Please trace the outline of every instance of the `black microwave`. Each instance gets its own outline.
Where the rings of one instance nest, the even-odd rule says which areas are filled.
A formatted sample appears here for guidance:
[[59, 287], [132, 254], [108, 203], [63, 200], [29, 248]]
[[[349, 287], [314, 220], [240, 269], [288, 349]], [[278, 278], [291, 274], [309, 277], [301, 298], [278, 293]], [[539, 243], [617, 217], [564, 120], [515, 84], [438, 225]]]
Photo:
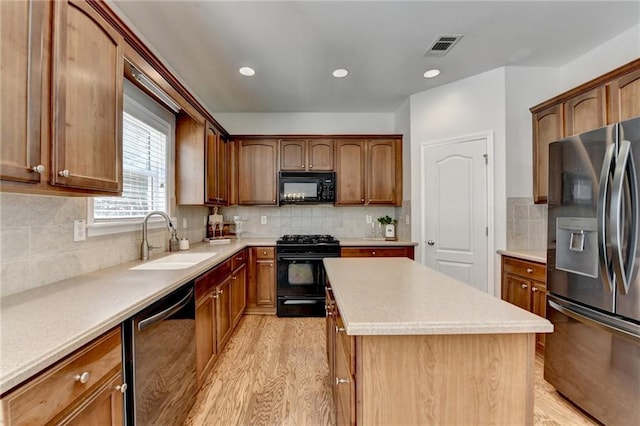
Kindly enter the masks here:
[[290, 204], [304, 204], [335, 203], [335, 172], [280, 172], [279, 177], [279, 185], [280, 189], [279, 200], [279, 205]]

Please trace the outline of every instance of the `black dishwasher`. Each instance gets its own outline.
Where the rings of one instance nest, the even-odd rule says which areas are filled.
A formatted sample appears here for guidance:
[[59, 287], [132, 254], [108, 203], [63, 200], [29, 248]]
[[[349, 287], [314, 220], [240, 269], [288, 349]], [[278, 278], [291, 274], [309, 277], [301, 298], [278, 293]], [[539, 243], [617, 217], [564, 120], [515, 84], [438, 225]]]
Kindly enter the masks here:
[[196, 370], [194, 283], [191, 282], [154, 303], [123, 323], [123, 330], [125, 365], [124, 370], [126, 382], [129, 386], [125, 397], [125, 422], [127, 426], [168, 425], [181, 425], [195, 401], [197, 389]]

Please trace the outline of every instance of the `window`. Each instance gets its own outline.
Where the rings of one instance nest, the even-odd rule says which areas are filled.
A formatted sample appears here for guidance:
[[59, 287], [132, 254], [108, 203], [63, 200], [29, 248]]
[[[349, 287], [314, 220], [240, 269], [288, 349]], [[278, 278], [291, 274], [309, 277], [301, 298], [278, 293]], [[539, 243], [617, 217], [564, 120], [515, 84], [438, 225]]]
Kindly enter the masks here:
[[[127, 81], [125, 81], [123, 128], [123, 193], [121, 197], [94, 197], [92, 208], [89, 209], [93, 216], [89, 218], [90, 224], [100, 226], [101, 224], [110, 225], [132, 222], [138, 223], [151, 211], [158, 210], [170, 214], [171, 175], [173, 158], [169, 155], [173, 150], [173, 138], [175, 123], [175, 116]], [[127, 229], [109, 231], [120, 232]]]

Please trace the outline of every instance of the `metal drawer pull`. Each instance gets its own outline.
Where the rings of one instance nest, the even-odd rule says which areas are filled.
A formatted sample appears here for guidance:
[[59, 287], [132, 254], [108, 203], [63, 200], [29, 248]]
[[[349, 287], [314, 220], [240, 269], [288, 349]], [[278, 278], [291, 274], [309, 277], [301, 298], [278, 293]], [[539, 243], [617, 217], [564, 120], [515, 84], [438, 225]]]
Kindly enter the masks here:
[[127, 383], [122, 383], [124, 384], [115, 386], [115, 390], [116, 390], [124, 394], [126, 392], [128, 385], [127, 387]]
[[338, 327], [336, 324], [335, 329], [336, 333], [343, 332], [344, 332], [347, 330], [343, 327]]
[[32, 171], [37, 173], [41, 174], [45, 171], [45, 167], [44, 166], [40, 164], [41, 165], [34, 166], [32, 167]]
[[529, 287], [528, 286], [527, 284], [521, 284], [521, 288], [525, 289]]
[[70, 173], [68, 169], [67, 171], [66, 169], [58, 172], [59, 176], [64, 177], [69, 177]]
[[343, 379], [336, 377], [336, 385], [345, 384], [351, 383], [350, 382], [349, 378]]
[[528, 273], [533, 273], [534, 271], [535, 270], [531, 268], [527, 268], [526, 271]]
[[85, 384], [89, 381], [90, 375], [90, 373], [88, 372], [84, 372], [81, 374], [79, 374], [74, 377], [75, 381]]
[[539, 291], [537, 287], [532, 287], [532, 291], [534, 292]]

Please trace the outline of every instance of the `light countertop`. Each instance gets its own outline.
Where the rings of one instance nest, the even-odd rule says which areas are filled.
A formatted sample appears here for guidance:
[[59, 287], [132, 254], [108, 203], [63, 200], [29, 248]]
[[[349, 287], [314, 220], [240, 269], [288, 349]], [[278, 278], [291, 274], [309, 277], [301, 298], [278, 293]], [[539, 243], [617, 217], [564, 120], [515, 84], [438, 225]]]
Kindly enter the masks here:
[[530, 250], [519, 250], [508, 249], [504, 250], [497, 250], [497, 253], [503, 255], [518, 258], [524, 260], [532, 261], [541, 263], [546, 264], [547, 260], [547, 255], [546, 251], [542, 250], [538, 251]]
[[325, 258], [324, 262], [329, 280], [348, 335], [406, 335], [544, 333], [553, 331], [553, 326], [549, 321], [456, 280], [412, 260], [403, 258]]
[[[178, 270], [129, 270], [143, 261], [134, 261], [72, 278], [31, 290], [0, 298], [0, 394], [6, 391], [121, 323], [145, 307], [227, 259], [247, 246], [274, 246], [276, 239], [245, 239], [222, 245], [194, 244], [188, 253], [215, 252], [219, 254], [190, 268]], [[174, 253], [152, 253], [151, 261]]]
[[[52, 284], [0, 298], [0, 393], [3, 393], [49, 366], [132, 316], [145, 307], [199, 276], [248, 246], [275, 246], [277, 237], [233, 240], [231, 244], [211, 245], [204, 243], [193, 244], [189, 253], [217, 252], [218, 255], [187, 269], [175, 270], [129, 270], [143, 262], [135, 261], [64, 280]], [[341, 239], [341, 245], [367, 246], [374, 245], [411, 245], [415, 243], [403, 242], [375, 241], [359, 239]], [[151, 261], [172, 254], [151, 252]]]

